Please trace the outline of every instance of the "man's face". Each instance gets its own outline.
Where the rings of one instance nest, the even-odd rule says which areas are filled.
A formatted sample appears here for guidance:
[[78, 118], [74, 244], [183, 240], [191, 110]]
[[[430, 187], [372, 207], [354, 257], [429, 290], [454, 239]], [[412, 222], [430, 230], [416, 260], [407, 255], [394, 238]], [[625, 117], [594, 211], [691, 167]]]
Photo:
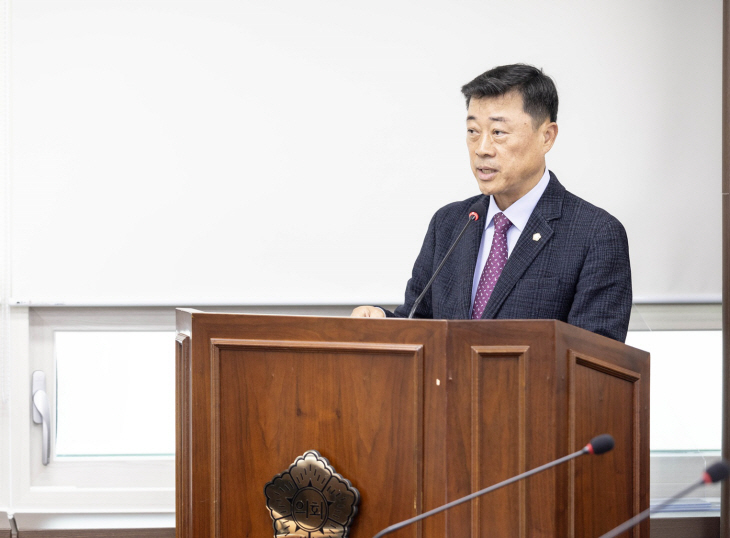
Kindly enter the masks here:
[[496, 97], [472, 98], [468, 107], [467, 128], [467, 144], [473, 173], [483, 194], [493, 195], [499, 208], [504, 210], [531, 190], [539, 181], [545, 171], [545, 155], [551, 148], [557, 135], [557, 124], [546, 119], [540, 126], [535, 127], [532, 117], [524, 112], [522, 96], [517, 91]]

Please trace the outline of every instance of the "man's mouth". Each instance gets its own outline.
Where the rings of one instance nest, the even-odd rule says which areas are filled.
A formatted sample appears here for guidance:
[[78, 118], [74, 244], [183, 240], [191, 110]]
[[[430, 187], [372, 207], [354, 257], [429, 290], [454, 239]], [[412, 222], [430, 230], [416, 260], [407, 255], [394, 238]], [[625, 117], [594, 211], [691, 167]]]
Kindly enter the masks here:
[[478, 167], [476, 168], [479, 173], [480, 179], [491, 179], [491, 178], [498, 170], [493, 168], [487, 167]]

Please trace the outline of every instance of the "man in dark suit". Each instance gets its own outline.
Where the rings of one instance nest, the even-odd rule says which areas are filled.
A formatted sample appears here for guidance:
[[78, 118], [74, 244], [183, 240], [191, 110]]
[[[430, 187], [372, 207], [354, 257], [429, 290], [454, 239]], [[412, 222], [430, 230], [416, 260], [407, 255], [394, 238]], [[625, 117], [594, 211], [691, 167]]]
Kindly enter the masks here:
[[370, 306], [356, 307], [352, 315], [358, 317], [406, 317], [428, 281], [467, 221], [470, 209], [475, 202], [483, 203], [485, 216], [482, 225], [471, 225], [417, 308], [414, 317], [445, 319], [558, 319], [623, 342], [627, 333], [632, 297], [628, 244], [625, 230], [617, 219], [567, 191], [545, 166], [545, 156], [552, 147], [558, 132], [557, 120], [558, 95], [552, 80], [533, 66], [517, 64], [497, 67], [481, 75], [461, 88], [467, 102], [467, 143], [472, 169], [482, 195], [442, 207], [433, 217], [406, 289], [405, 302], [393, 312]]

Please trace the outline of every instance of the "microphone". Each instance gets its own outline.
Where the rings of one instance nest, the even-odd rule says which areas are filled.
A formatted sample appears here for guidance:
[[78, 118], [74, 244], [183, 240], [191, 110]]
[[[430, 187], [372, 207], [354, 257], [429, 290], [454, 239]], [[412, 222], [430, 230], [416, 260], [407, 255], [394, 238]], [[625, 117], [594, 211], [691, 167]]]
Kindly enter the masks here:
[[418, 306], [429, 289], [445, 263], [471, 223], [484, 217], [484, 205], [480, 202], [475, 202], [469, 209], [468, 220], [458, 236], [447, 252], [431, 278], [415, 301], [413, 306], [409, 312], [408, 319], [412, 318]]
[[379, 538], [414, 523], [490, 492], [561, 464], [576, 458], [582, 455], [589, 454], [599, 455], [614, 449], [614, 441], [613, 437], [607, 434], [602, 434], [592, 439], [585, 447], [578, 451], [526, 472], [489, 487], [468, 495], [439, 507], [409, 519], [390, 526], [376, 534], [373, 538]]
[[674, 496], [658, 505], [645, 510], [607, 533], [603, 534], [600, 538], [613, 538], [630, 529], [654, 513], [664, 508], [679, 499], [683, 497], [701, 485], [705, 484], [714, 483], [725, 480], [730, 472], [730, 467], [725, 460], [721, 460], [709, 466], [703, 474], [702, 479], [686, 488]]

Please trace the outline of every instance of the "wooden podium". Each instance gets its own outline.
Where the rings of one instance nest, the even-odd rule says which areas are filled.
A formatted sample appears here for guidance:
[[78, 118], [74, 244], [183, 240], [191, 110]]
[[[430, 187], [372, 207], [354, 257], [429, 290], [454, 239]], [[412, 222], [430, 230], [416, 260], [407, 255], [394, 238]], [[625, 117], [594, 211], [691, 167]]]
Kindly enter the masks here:
[[[649, 357], [644, 352], [557, 321], [465, 321], [334, 318], [205, 313], [192, 310], [177, 310], [177, 538], [266, 538], [275, 536], [263, 488], [305, 452], [315, 449], [360, 492], [360, 505], [349, 535], [353, 538], [369, 538], [385, 527], [580, 449], [595, 435], [609, 432], [616, 440], [616, 449], [602, 456], [585, 456], [388, 535], [398, 538], [550, 537], [595, 538], [649, 506]], [[633, 537], [649, 537], [649, 521], [633, 530]], [[319, 538], [322, 533], [301, 533], [301, 537]]]

